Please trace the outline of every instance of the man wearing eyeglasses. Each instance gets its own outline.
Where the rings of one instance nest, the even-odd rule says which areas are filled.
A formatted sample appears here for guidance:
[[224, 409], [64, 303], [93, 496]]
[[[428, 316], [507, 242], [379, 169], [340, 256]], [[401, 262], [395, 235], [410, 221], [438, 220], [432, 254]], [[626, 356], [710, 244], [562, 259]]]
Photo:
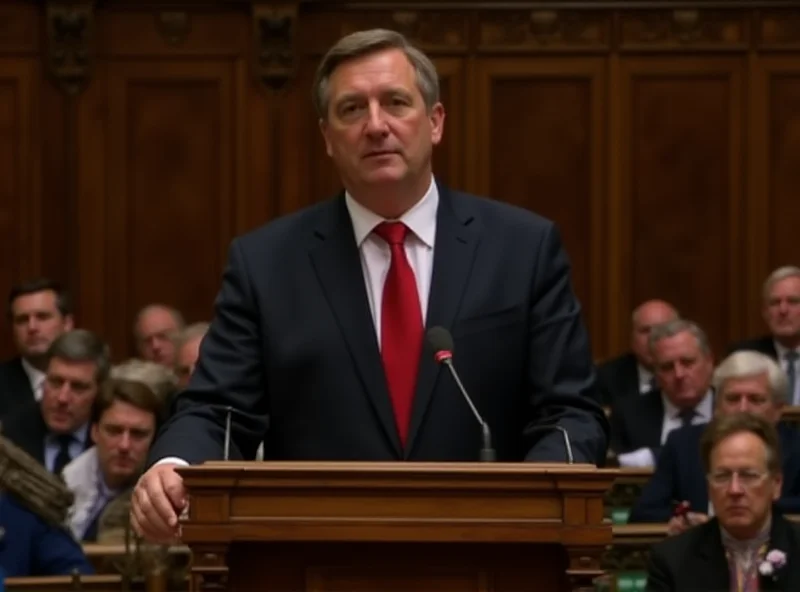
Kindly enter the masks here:
[[[714, 372], [713, 383], [716, 390], [715, 417], [745, 412], [762, 417], [776, 427], [783, 456], [783, 488], [776, 507], [787, 513], [800, 513], [800, 432], [789, 424], [780, 423], [781, 413], [787, 397], [788, 387], [786, 374], [771, 357], [752, 351], [739, 351], [727, 357]], [[715, 510], [709, 498], [705, 472], [699, 453], [701, 437], [706, 426], [695, 425], [673, 430], [664, 445], [653, 476], [644, 488], [630, 515], [629, 522], [669, 522], [668, 531], [670, 535], [677, 534], [694, 525], [706, 522]], [[688, 513], [673, 517], [673, 509], [677, 502], [682, 502], [691, 508]]]
[[651, 550], [646, 591], [651, 592], [705, 592], [715, 590], [751, 592], [771, 590], [786, 592], [800, 590], [800, 527], [772, 511], [773, 502], [780, 498], [783, 484], [779, 438], [773, 422], [751, 413], [719, 414], [708, 426], [701, 441], [701, 454], [707, 477], [708, 491], [716, 516], [705, 523], [655, 545]]

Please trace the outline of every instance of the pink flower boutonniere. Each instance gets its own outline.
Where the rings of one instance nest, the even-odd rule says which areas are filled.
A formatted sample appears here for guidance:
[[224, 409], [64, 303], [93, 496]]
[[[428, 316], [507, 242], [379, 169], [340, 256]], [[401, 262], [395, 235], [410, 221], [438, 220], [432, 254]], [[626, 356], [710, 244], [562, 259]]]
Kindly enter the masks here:
[[759, 572], [762, 576], [776, 578], [778, 570], [779, 570], [785, 566], [787, 560], [785, 552], [775, 549], [768, 552], [764, 560], [760, 563], [758, 568]]

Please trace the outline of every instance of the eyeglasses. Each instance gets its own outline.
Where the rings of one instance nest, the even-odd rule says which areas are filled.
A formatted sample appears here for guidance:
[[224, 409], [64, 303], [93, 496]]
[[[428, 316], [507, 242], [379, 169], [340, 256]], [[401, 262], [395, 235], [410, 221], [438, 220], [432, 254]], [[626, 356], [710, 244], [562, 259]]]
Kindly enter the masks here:
[[739, 484], [744, 488], [750, 488], [759, 485], [769, 473], [750, 470], [742, 470], [740, 471], [720, 471], [707, 475], [707, 479], [712, 486], [722, 488], [728, 487], [732, 482], [734, 475], [738, 477]]

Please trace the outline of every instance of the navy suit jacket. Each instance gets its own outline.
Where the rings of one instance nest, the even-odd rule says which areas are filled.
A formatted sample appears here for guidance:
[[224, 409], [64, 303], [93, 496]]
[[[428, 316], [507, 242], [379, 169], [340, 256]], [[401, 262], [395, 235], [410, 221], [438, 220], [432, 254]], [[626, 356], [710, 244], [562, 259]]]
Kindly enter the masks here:
[[[422, 355], [407, 445], [400, 446], [366, 290], [361, 261], [344, 195], [275, 221], [233, 242], [210, 330], [202, 342], [199, 360], [188, 389], [176, 397], [173, 411], [151, 450], [151, 462], [170, 455], [195, 463], [222, 457], [226, 408], [233, 407], [231, 454], [252, 459], [261, 438], [265, 439], [264, 459], [288, 460], [361, 460], [476, 461], [481, 443], [481, 430], [447, 371], [435, 363], [433, 351], [426, 345]], [[590, 345], [570, 279], [570, 266], [555, 225], [539, 216], [513, 206], [440, 188], [432, 279], [426, 327], [442, 326], [451, 331], [455, 342], [454, 365], [493, 433], [493, 442], [499, 461], [564, 461], [565, 449], [560, 431], [525, 431], [532, 426], [559, 424], [570, 432], [576, 462], [601, 463], [605, 457], [608, 426], [596, 394]]]
[[[649, 560], [646, 592], [726, 592], [730, 590], [730, 570], [722, 541], [719, 523], [716, 518], [704, 524], [694, 527], [679, 535], [667, 539], [653, 546]], [[759, 588], [760, 592], [794, 592], [800, 589], [800, 526], [790, 522], [781, 516], [773, 514], [768, 549], [783, 551], [788, 562], [772, 576], [760, 576]]]
[[0, 496], [0, 526], [3, 530], [3, 534], [0, 538], [0, 564], [6, 577], [30, 576], [68, 575], [77, 569], [81, 574], [93, 574], [94, 570], [85, 556], [81, 547], [67, 530], [49, 525], [31, 511], [21, 505], [10, 494], [3, 492]]
[[30, 380], [22, 364], [21, 358], [18, 357], [0, 364], [0, 420], [2, 420], [19, 408], [34, 401], [35, 400], [33, 391], [31, 387]]
[[[643, 489], [640, 497], [633, 506], [628, 522], [666, 522], [671, 518], [675, 502], [688, 501], [695, 512], [707, 513], [709, 502], [707, 484], [700, 454], [700, 440], [706, 425], [694, 425], [671, 431], [661, 452], [653, 476]], [[788, 514], [800, 513], [800, 432], [794, 427], [780, 422], [777, 427], [780, 441], [783, 475], [782, 497], [776, 503], [776, 508]]]
[[637, 358], [633, 353], [628, 353], [621, 356], [608, 360], [597, 367], [597, 383], [603, 405], [611, 406], [620, 401], [632, 397], [640, 397], [640, 390]]
[[611, 448], [617, 455], [637, 450], [641, 448], [651, 448], [654, 458], [658, 458], [661, 448], [661, 437], [664, 419], [664, 405], [660, 390], [652, 390], [644, 394], [618, 399], [611, 411]]
[[729, 350], [729, 354], [737, 351], [748, 350], [760, 352], [771, 357], [776, 360], [778, 356], [775, 346], [774, 339], [770, 336], [764, 336], [762, 337], [743, 341], [733, 345]]

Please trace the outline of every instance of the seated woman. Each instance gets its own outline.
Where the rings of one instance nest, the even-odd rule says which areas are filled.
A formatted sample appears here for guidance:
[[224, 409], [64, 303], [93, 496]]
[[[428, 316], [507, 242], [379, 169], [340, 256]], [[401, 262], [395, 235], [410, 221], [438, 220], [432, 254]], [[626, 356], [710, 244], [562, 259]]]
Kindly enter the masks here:
[[81, 547], [74, 539], [66, 528], [60, 528], [49, 524], [21, 504], [9, 492], [0, 492], [0, 567], [5, 577], [63, 575], [70, 575], [76, 570], [83, 575], [95, 573]]

